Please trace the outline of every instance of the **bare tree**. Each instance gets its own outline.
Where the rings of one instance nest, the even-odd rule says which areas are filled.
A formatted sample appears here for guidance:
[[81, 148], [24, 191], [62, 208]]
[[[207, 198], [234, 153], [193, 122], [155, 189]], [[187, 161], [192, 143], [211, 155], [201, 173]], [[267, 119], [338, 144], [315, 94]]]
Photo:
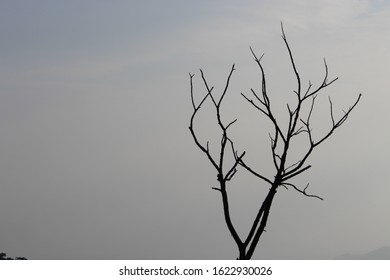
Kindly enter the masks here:
[[[334, 117], [332, 100], [329, 98], [331, 128], [322, 136], [316, 139], [312, 133], [311, 118], [317, 95], [339, 78], [328, 80], [328, 67], [324, 58], [325, 73], [322, 83], [315, 88], [310, 81], [307, 88], [303, 89], [301, 79], [282, 25], [282, 38], [287, 49], [297, 84], [297, 88], [294, 92], [296, 97], [295, 105], [287, 104], [288, 117], [286, 121], [287, 127], [283, 129], [279, 120], [275, 116], [267, 90], [265, 72], [261, 60], [263, 56], [258, 57], [251, 47], [250, 50], [259, 68], [261, 76], [261, 94], [251, 88], [251, 96], [241, 93], [245, 100], [269, 120], [273, 126], [273, 130], [270, 134], [270, 145], [275, 173], [274, 178], [268, 178], [259, 171], [255, 170], [244, 161], [245, 151], [239, 153], [228, 133], [229, 129], [238, 119], [225, 124], [221, 118], [221, 108], [222, 102], [226, 95], [235, 66], [233, 63], [223, 91], [218, 99], [213, 92], [214, 87], [210, 87], [202, 70], [199, 71], [207, 93], [197, 105], [194, 98], [193, 74], [190, 74], [190, 88], [193, 111], [190, 121], [189, 130], [197, 146], [207, 157], [216, 171], [219, 187], [213, 189], [221, 193], [224, 217], [227, 227], [237, 246], [239, 254], [238, 259], [244, 260], [251, 259], [258, 243], [265, 229], [274, 197], [279, 187], [291, 188], [306, 196], [322, 200], [321, 196], [307, 193], [308, 185], [301, 189], [290, 180], [312, 167], [306, 163], [314, 149], [331, 136], [334, 131], [344, 123], [360, 100], [361, 94], [349, 109], [343, 111], [342, 115], [338, 120]], [[235, 175], [239, 166], [246, 170], [270, 186], [269, 190], [264, 199], [260, 203], [259, 208], [249, 232], [245, 238], [239, 235], [231, 219], [230, 212], [227, 185]], [[195, 118], [204, 103], [209, 100], [215, 109], [216, 117], [221, 134], [218, 151], [219, 156], [213, 156], [210, 150], [209, 141], [202, 144], [194, 130], [194, 124]], [[299, 160], [289, 159], [289, 153], [292, 148], [292, 139], [299, 135], [306, 135], [307, 148]], [[228, 166], [227, 156], [231, 152], [234, 160]]]

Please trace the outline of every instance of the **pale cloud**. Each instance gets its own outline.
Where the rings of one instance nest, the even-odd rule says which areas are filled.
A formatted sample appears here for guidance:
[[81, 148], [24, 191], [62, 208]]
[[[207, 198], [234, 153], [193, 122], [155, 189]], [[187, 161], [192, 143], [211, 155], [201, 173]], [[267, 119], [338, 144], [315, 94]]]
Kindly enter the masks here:
[[360, 17], [371, 13], [378, 4], [378, 1], [366, 0], [347, 0], [343, 1], [333, 0], [318, 0], [314, 1], [306, 0], [298, 0], [288, 1], [284, 0], [280, 1], [266, 1], [261, 1], [246, 7], [248, 13], [256, 15], [259, 19], [259, 22], [280, 20], [298, 28], [306, 28], [304, 29], [325, 27], [330, 28], [341, 28], [349, 25]]

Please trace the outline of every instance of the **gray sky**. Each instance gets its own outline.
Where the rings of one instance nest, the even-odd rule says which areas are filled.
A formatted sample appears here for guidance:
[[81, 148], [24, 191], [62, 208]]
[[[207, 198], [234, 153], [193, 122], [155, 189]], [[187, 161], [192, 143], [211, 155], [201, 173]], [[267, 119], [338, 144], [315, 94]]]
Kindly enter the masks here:
[[[384, 0], [210, 1], [42, 1], [0, 1], [0, 227], [0, 251], [33, 259], [234, 259], [237, 255], [235, 245], [223, 221], [220, 195], [210, 188], [216, 185], [216, 173], [193, 141], [187, 128], [192, 110], [189, 93], [188, 72], [195, 73], [195, 90], [197, 101], [205, 94], [198, 70], [203, 68], [210, 84], [220, 91], [232, 64], [237, 64], [224, 110], [226, 120], [239, 118], [233, 133], [238, 149], [247, 151], [249, 162], [266, 173], [271, 169], [267, 121], [240, 97], [240, 93], [259, 87], [259, 74], [249, 50], [251, 45], [258, 54], [266, 53], [263, 59], [271, 99], [280, 105], [297, 87], [281, 36], [280, 23], [281, 19], [305, 86], [309, 80], [318, 85], [324, 74], [323, 57], [327, 59], [331, 77], [340, 77], [318, 100], [314, 134], [320, 136], [330, 125], [327, 97], [331, 94], [337, 117], [362, 93], [362, 101], [344, 125], [326, 142], [316, 150], [310, 160], [312, 168], [295, 181], [303, 186], [310, 182], [310, 191], [323, 197], [324, 201], [304, 197], [293, 190], [280, 190], [274, 202], [267, 230], [253, 258], [285, 259], [333, 258], [346, 253], [359, 254], [390, 244], [390, 226], [388, 220], [390, 194], [388, 170], [390, 133], [385, 123], [388, 118], [389, 96], [390, 5]], [[237, 177], [238, 181], [230, 186], [232, 219], [241, 234], [246, 234], [261, 200], [263, 184], [240, 169]], [[203, 141], [215, 139], [210, 106], [205, 106], [195, 128]]]

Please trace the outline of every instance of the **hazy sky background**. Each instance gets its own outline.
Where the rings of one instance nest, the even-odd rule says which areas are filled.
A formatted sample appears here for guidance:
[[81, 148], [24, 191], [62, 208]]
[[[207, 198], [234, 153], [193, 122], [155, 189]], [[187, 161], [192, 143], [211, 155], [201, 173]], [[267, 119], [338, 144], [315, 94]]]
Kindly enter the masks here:
[[[191, 112], [188, 72], [195, 73], [195, 93], [198, 101], [205, 95], [198, 68], [204, 69], [210, 84], [220, 91], [232, 64], [236, 62], [236, 68], [223, 110], [226, 121], [239, 118], [232, 131], [238, 150], [247, 150], [247, 161], [270, 176], [269, 125], [240, 95], [260, 86], [259, 73], [249, 50], [250, 45], [260, 55], [265, 52], [263, 60], [268, 80], [270, 98], [278, 105], [292, 96], [296, 85], [285, 47], [281, 38], [280, 20], [283, 24], [305, 87], [310, 79], [315, 86], [323, 80], [323, 57], [327, 59], [331, 78], [340, 78], [318, 98], [317, 113], [313, 116], [314, 134], [320, 136], [330, 125], [328, 95], [332, 96], [336, 116], [353, 103], [359, 93], [363, 94], [361, 102], [344, 125], [314, 152], [309, 162], [313, 167], [294, 182], [304, 186], [310, 181], [310, 192], [325, 197], [324, 201], [305, 197], [293, 190], [280, 189], [275, 199], [267, 229], [253, 258], [278, 259], [333, 258], [346, 253], [363, 253], [390, 244], [390, 180], [388, 175], [390, 134], [388, 126], [390, 61], [390, 4], [383, 0], [207, 1], [102, 1], [2, 0], [0, 5], [0, 250], [12, 256], [21, 256], [33, 259], [233, 259], [237, 257], [235, 245], [223, 222], [220, 194], [210, 188], [216, 185], [216, 173], [191, 138], [188, 128]], [[232, 219], [241, 234], [246, 234], [259, 205], [264, 184], [241, 170], [237, 175], [238, 181], [230, 186]], [[195, 128], [203, 142], [210, 138], [210, 149], [214, 147], [215, 121], [211, 106], [204, 106]]]

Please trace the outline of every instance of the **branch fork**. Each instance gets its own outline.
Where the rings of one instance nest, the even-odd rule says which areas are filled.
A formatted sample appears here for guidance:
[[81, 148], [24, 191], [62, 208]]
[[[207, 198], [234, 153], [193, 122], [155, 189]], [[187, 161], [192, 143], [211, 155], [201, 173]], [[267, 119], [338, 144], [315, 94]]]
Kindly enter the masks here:
[[[265, 229], [274, 197], [279, 187], [289, 188], [290, 187], [304, 196], [324, 200], [320, 196], [308, 193], [309, 182], [302, 190], [289, 181], [312, 167], [306, 163], [315, 148], [331, 136], [335, 130], [343, 124], [358, 104], [361, 98], [361, 93], [354, 103], [347, 110], [343, 110], [343, 114], [339, 119], [335, 118], [333, 110], [333, 101], [329, 98], [331, 128], [321, 137], [315, 140], [310, 122], [314, 108], [316, 97], [327, 87], [335, 82], [338, 78], [328, 80], [328, 65], [324, 58], [325, 73], [321, 84], [314, 89], [310, 79], [306, 91], [302, 91], [301, 77], [297, 69], [293, 55], [284, 31], [283, 25], [281, 25], [282, 38], [289, 54], [289, 58], [298, 87], [293, 91], [296, 96], [296, 106], [287, 105], [288, 114], [287, 129], [283, 130], [279, 119], [274, 115], [267, 89], [265, 71], [262, 64], [263, 53], [259, 58], [250, 46], [250, 50], [255, 61], [260, 70], [261, 88], [261, 94], [257, 93], [254, 89], [250, 89], [252, 98], [242, 93], [241, 94], [246, 101], [270, 121], [273, 126], [273, 132], [269, 134], [272, 158], [275, 169], [275, 175], [272, 179], [268, 178], [252, 168], [244, 159], [246, 152], [238, 153], [233, 141], [229, 136], [229, 128], [238, 121], [235, 119], [226, 124], [222, 121], [220, 109], [228, 90], [235, 66], [233, 63], [227, 78], [224, 89], [219, 99], [214, 96], [213, 91], [214, 87], [209, 86], [203, 71], [200, 70], [202, 80], [207, 92], [197, 105], [194, 99], [194, 88], [193, 84], [194, 74], [189, 73], [190, 81], [190, 93], [193, 112], [190, 119], [189, 129], [196, 145], [206, 156], [217, 172], [217, 180], [220, 187], [211, 187], [221, 193], [225, 222], [238, 248], [239, 254], [239, 259], [250, 259]], [[232, 180], [240, 167], [270, 186], [268, 193], [260, 205], [256, 216], [245, 240], [240, 237], [231, 219], [227, 188], [228, 182]], [[221, 136], [219, 147], [219, 156], [213, 157], [210, 152], [209, 141], [202, 145], [194, 130], [194, 121], [202, 106], [209, 99], [214, 107]], [[309, 144], [306, 151], [300, 159], [290, 159], [289, 151], [293, 148], [292, 138], [301, 134], [306, 134]], [[224, 165], [228, 164], [225, 156], [229, 151], [229, 147], [234, 159], [227, 169]], [[305, 115], [302, 110], [305, 106], [309, 108], [309, 112]]]

